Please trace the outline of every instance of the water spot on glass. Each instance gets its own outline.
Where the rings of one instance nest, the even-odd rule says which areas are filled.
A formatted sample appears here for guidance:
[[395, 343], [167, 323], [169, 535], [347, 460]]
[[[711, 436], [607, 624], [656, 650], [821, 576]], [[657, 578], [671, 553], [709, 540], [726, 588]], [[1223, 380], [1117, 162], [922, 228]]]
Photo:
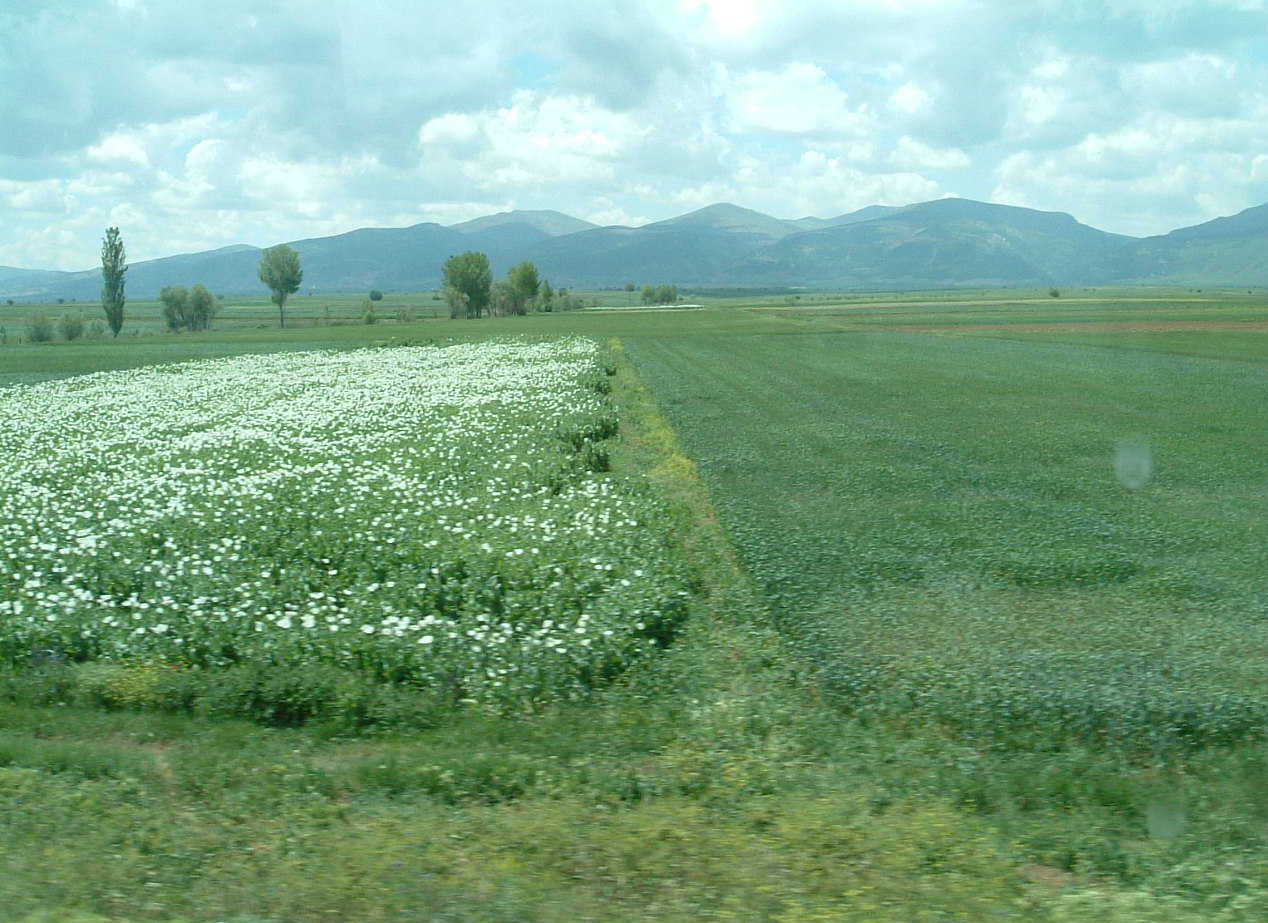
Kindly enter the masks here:
[[1159, 839], [1173, 839], [1183, 834], [1188, 824], [1187, 812], [1182, 804], [1169, 800], [1157, 800], [1149, 803], [1146, 809], [1146, 825], [1151, 837]]
[[1119, 442], [1116, 447], [1114, 459], [1115, 473], [1120, 483], [1132, 490], [1140, 489], [1148, 483], [1153, 473], [1153, 456], [1151, 447], [1148, 441], [1142, 437], [1130, 437]]

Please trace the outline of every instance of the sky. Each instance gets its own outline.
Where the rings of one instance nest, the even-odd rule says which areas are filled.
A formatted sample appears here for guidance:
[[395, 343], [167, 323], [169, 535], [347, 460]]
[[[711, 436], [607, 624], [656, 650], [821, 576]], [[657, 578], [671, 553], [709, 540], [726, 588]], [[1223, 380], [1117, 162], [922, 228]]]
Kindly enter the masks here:
[[3, 0], [0, 11], [0, 266], [79, 270], [98, 265], [103, 229], [118, 225], [132, 261], [241, 243], [264, 245], [367, 227], [456, 222], [512, 208], [552, 208], [600, 224], [642, 225], [724, 200], [784, 218], [836, 216], [871, 204], [901, 205], [951, 195], [1068, 213], [1103, 230], [1135, 235], [1157, 234], [1268, 202], [1268, 0], [806, 0], [465, 0], [461, 3], [257, 0]]

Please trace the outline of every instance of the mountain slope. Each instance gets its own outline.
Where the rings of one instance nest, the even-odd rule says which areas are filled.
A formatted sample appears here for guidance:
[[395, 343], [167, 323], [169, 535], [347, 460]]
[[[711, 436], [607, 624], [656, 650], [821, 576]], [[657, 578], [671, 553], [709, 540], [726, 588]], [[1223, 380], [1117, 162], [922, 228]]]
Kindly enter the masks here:
[[718, 203], [680, 216], [644, 226], [641, 230], [672, 228], [679, 230], [690, 229], [718, 231], [778, 239], [798, 230], [795, 222], [786, 221], [729, 203]]
[[74, 273], [51, 270], [34, 270], [11, 267], [0, 267], [0, 293], [8, 297], [26, 297], [40, 294], [56, 286], [72, 277]]
[[633, 282], [637, 284], [680, 282], [704, 282], [724, 277], [727, 269], [741, 255], [768, 244], [771, 239], [764, 236], [720, 230], [664, 225], [639, 228], [614, 227], [598, 229], [544, 241], [529, 250], [525, 256], [536, 264], [541, 272], [555, 284], [570, 287], [602, 287]]
[[1129, 249], [1130, 263], [1124, 274], [1134, 280], [1166, 283], [1268, 285], [1268, 204], [1246, 209], [1234, 216], [1218, 218], [1198, 225], [1175, 230], [1165, 235], [1146, 238], [1134, 242]]
[[841, 226], [888, 216], [913, 206], [894, 206], [872, 205], [830, 219], [826, 219], [825, 226]]
[[726, 283], [731, 265], [797, 231], [795, 224], [728, 203], [719, 203], [687, 214], [637, 228], [619, 227], [600, 228], [542, 242], [530, 249], [526, 257], [536, 263], [543, 274], [557, 284], [572, 287], [599, 287], [626, 283]]
[[449, 226], [453, 230], [466, 234], [484, 231], [502, 225], [527, 225], [551, 237], [565, 235], [599, 227], [594, 224], [554, 210], [515, 210], [481, 217]]
[[794, 226], [797, 231], [822, 230], [828, 228], [870, 220], [897, 212], [909, 206], [893, 206], [871, 205], [850, 213], [827, 219], [810, 216], [786, 221], [785, 223]]
[[1119, 252], [1128, 239], [1079, 224], [1070, 215], [956, 199], [940, 199], [823, 229], [794, 234], [738, 262], [730, 271], [738, 283], [864, 287], [930, 287], [966, 285], [1028, 285], [1075, 281], [1102, 282], [1114, 277]]
[[489, 257], [495, 274], [502, 274], [527, 249], [539, 241], [551, 239], [543, 231], [523, 223], [495, 223], [483, 229], [463, 233], [434, 223], [424, 223], [405, 228], [383, 228], [363, 229], [332, 237], [298, 241], [291, 244], [299, 253], [305, 270], [304, 286], [324, 291], [359, 291], [374, 288], [389, 290], [427, 290], [440, 286], [442, 265], [450, 256], [469, 250], [485, 252]]

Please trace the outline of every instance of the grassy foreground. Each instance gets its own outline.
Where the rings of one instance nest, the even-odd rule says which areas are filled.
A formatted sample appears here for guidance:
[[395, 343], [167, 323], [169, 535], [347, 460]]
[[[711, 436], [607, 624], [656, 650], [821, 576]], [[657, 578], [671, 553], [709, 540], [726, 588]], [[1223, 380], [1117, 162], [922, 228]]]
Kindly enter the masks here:
[[[780, 311], [504, 319], [479, 327], [441, 320], [393, 330], [352, 327], [151, 339], [166, 356], [327, 346], [506, 334], [620, 336], [635, 361], [620, 360], [614, 390], [623, 430], [610, 452], [614, 470], [649, 480], [667, 500], [701, 590], [683, 638], [588, 705], [559, 706], [530, 718], [461, 717], [433, 730], [354, 733], [336, 722], [285, 729], [229, 720], [101, 708], [90, 685], [24, 673], [5, 676], [0, 702], [0, 906], [15, 921], [185, 920], [189, 921], [687, 919], [781, 920], [1259, 920], [1268, 914], [1264, 842], [1268, 821], [1268, 755], [1259, 739], [1188, 747], [1114, 746], [1072, 735], [992, 737], [896, 699], [850, 699], [826, 666], [881, 651], [885, 682], [906, 682], [941, 661], [940, 677], [965, 677], [988, 655], [1114, 645], [1132, 631], [1159, 647], [1158, 622], [1180, 600], [1167, 651], [1211, 690], [1254, 691], [1234, 671], [1240, 609], [1255, 600], [1253, 542], [1223, 561], [1221, 516], [1256, 529], [1254, 464], [1211, 467], [1235, 445], [1253, 452], [1256, 440], [1223, 410], [1232, 375], [1242, 389], [1257, 387], [1258, 356], [1178, 369], [1176, 353], [1219, 352], [1210, 337], [1168, 351], [1140, 332], [1131, 346], [1062, 344], [1077, 333], [975, 329], [929, 335], [873, 330], [838, 314]], [[1114, 449], [1077, 410], [1093, 382], [1131, 418], [1141, 394], [1156, 400], [1150, 420], [1165, 422], [1191, 399], [1208, 398], [1156, 432], [1225, 425], [1179, 455], [1157, 434], [1154, 486], [1130, 490], [1114, 479]], [[37, 375], [80, 344], [59, 344], [40, 354], [0, 350], [0, 374]], [[135, 361], [142, 339], [93, 347], [98, 366]], [[1062, 620], [1079, 606], [1110, 624], [1083, 639]], [[1103, 524], [1128, 567], [1098, 577]], [[1078, 506], [1091, 526], [1033, 543]], [[966, 535], [957, 526], [993, 504], [1004, 518]], [[949, 704], [976, 701], [952, 682], [940, 688]], [[1191, 522], [1200, 533], [1185, 545], [1166, 537]], [[1030, 418], [1036, 401], [1047, 411], [1040, 428]], [[1031, 448], [1044, 464], [1021, 464]]]

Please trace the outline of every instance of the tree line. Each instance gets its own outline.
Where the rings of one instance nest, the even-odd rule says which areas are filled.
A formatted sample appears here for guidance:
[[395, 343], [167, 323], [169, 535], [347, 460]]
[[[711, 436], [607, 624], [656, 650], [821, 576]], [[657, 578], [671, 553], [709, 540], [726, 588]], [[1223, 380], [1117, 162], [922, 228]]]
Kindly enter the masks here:
[[[655, 287], [647, 284], [642, 290], [641, 297], [643, 305], [655, 305], [676, 304], [679, 299], [679, 294], [676, 286], [666, 285]], [[627, 286], [628, 292], [633, 290], [632, 286]]]
[[541, 279], [536, 265], [526, 260], [511, 268], [504, 280], [494, 282], [487, 254], [476, 251], [468, 251], [450, 257], [442, 266], [442, 295], [448, 307], [451, 318], [477, 318], [489, 315], [523, 315], [535, 310], [547, 312], [573, 309], [581, 306], [580, 301], [568, 293], [567, 289], [554, 290], [549, 281]]
[[[495, 282], [487, 254], [475, 250], [452, 256], [442, 266], [443, 283], [442, 294], [452, 318], [473, 318], [578, 309], [584, 304], [564, 287], [556, 291], [532, 262], [524, 261], [511, 268], [504, 279]], [[179, 285], [165, 285], [158, 295], [167, 329], [174, 332], [208, 330], [220, 307], [220, 299], [199, 282], [190, 289]], [[127, 267], [126, 250], [118, 227], [106, 229], [101, 251], [102, 269], [101, 303], [110, 332], [117, 338], [123, 326]], [[283, 243], [263, 250], [257, 270], [258, 279], [270, 289], [272, 302], [279, 307], [279, 326], [285, 327], [287, 299], [300, 288], [304, 276], [298, 252]], [[645, 304], [674, 303], [679, 299], [676, 286], [645, 286], [641, 295]], [[51, 322], [38, 317], [39, 334], [31, 339], [51, 339]], [[66, 322], [68, 340], [82, 334], [82, 323]], [[370, 292], [370, 302], [382, 300], [383, 294], [377, 289]], [[635, 291], [633, 283], [626, 286], [627, 291]]]

